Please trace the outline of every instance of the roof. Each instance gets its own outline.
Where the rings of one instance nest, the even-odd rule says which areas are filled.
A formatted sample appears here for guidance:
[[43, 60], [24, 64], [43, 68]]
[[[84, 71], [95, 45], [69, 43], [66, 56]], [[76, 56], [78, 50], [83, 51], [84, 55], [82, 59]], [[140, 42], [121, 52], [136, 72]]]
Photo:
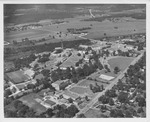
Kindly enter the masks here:
[[99, 76], [99, 77], [105, 80], [111, 81], [110, 80], [114, 79], [114, 77], [102, 74]]
[[29, 79], [29, 78], [26, 74], [25, 75], [23, 71], [19, 70], [18, 71], [12, 72], [6, 74], [10, 79], [12, 82], [16, 84], [19, 83], [23, 82]]
[[55, 84], [59, 85], [64, 82], [65, 85], [67, 83], [68, 79], [64, 80], [58, 80], [55, 82], [51, 84]]
[[56, 103], [50, 100], [48, 100], [44, 101], [44, 102], [52, 106], [56, 104]]
[[54, 84], [59, 85], [64, 81], [62, 80], [58, 80], [55, 82], [51, 84]]
[[24, 71], [24, 74], [29, 75], [27, 76], [32, 77], [34, 75], [34, 71], [30, 69], [28, 69]]

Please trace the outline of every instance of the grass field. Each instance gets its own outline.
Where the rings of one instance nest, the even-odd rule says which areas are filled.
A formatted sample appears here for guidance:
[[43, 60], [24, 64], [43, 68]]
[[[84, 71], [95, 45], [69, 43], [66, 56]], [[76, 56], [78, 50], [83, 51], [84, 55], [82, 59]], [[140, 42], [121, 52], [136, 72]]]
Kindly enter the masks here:
[[108, 62], [111, 68], [114, 69], [116, 66], [119, 67], [120, 70], [122, 71], [126, 70], [124, 69], [127, 68], [134, 59], [135, 58], [129, 57], [117, 57], [115, 58], [109, 59]]
[[86, 117], [89, 118], [100, 118], [101, 116], [101, 111], [92, 109], [90, 108], [85, 114]]
[[80, 95], [87, 94], [90, 96], [93, 96], [94, 95], [92, 91], [91, 92], [90, 88], [78, 87], [74, 87], [69, 90]]
[[78, 52], [73, 52], [73, 54], [65, 61], [63, 61], [65, 62], [61, 64], [60, 67], [66, 67], [75, 66], [75, 63], [79, 61], [80, 58], [81, 60], [82, 56], [78, 56], [77, 53]]

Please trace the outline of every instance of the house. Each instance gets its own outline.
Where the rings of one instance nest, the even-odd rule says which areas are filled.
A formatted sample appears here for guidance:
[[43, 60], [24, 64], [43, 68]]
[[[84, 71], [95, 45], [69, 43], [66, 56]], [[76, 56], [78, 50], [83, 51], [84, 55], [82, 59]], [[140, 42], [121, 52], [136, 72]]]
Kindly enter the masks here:
[[57, 90], [61, 90], [66, 88], [70, 83], [71, 82], [67, 79], [68, 80], [59, 80], [53, 83], [52, 84], [53, 87]]

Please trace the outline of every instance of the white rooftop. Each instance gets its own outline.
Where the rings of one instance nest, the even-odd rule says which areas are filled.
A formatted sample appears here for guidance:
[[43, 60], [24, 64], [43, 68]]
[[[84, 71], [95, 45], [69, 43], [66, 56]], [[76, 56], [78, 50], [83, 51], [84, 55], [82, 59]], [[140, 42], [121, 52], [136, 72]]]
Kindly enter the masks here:
[[114, 77], [102, 74], [99, 76], [99, 78], [110, 81], [110, 80], [114, 79]]

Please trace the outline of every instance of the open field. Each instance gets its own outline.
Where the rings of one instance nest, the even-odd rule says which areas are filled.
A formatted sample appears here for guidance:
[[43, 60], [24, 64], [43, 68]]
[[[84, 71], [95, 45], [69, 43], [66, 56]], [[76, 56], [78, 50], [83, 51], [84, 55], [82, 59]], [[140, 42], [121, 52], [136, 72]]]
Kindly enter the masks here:
[[[98, 22], [94, 24], [93, 24], [92, 28], [94, 29], [89, 30], [89, 34], [85, 36], [87, 38], [98, 39], [102, 37], [104, 37], [104, 33], [106, 33], [106, 36], [111, 36], [124, 35], [128, 34], [141, 33], [146, 32], [146, 24], [145, 20], [135, 20], [131, 22], [115, 22], [117, 23], [107, 21], [103, 22]], [[113, 28], [115, 27], [118, 27], [118, 29]], [[134, 30], [135, 28], [135, 32]]]
[[125, 71], [123, 70], [130, 65], [130, 63], [135, 59], [131, 57], [115, 57], [117, 58], [113, 58], [109, 60], [108, 61], [108, 62], [111, 68], [114, 69], [117, 65], [121, 71]]
[[86, 117], [91, 118], [96, 118], [94, 117], [99, 118], [102, 116], [100, 114], [102, 113], [98, 110], [93, 109], [89, 109], [85, 114]]
[[[22, 31], [7, 33], [4, 34], [4, 40], [10, 42], [14, 40], [19, 40], [19, 41], [23, 38], [35, 39], [46, 38], [50, 35], [55, 35], [55, 33], [60, 31], [64, 33], [67, 33], [67, 29], [70, 28], [74, 28], [79, 29], [85, 27], [90, 27], [92, 28], [88, 30], [84, 30], [88, 32], [88, 35], [84, 36], [87, 38], [99, 38], [104, 37], [104, 32], [108, 36], [123, 35], [135, 33], [141, 33], [146, 32], [146, 24], [145, 20], [133, 20], [129, 22], [116, 22], [105, 21], [101, 22], [89, 21], [82, 21], [76, 20], [78, 18], [73, 18], [77, 21], [71, 21], [70, 19], [69, 23], [62, 24], [58, 24], [50, 25], [51, 26], [46, 25], [41, 28], [35, 29], [30, 30]], [[75, 39], [75, 37], [73, 36], [62, 37], [62, 39], [66, 40], [71, 40], [72, 38]], [[48, 42], [54, 41], [54, 39], [49, 39]], [[115, 27], [118, 27], [118, 29], [113, 28]], [[61, 39], [61, 38], [57, 38], [60, 39]]]
[[80, 95], [87, 94], [90, 96], [93, 96], [94, 95], [92, 91], [91, 91], [89, 87], [88, 88], [80, 87], [74, 87], [69, 90]]

